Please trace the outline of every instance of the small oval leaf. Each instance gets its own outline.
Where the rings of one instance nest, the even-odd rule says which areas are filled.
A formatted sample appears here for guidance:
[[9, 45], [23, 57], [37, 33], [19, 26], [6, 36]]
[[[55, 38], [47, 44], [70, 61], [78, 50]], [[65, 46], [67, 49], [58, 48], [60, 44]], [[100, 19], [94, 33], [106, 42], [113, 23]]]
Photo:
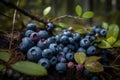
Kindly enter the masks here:
[[28, 75], [40, 76], [44, 76], [47, 75], [47, 70], [42, 66], [36, 63], [28, 61], [22, 61], [18, 62], [14, 64], [11, 65], [11, 67], [15, 70]]
[[97, 56], [91, 56], [87, 58], [85, 63], [88, 63], [99, 60], [101, 57]]
[[68, 28], [68, 25], [64, 23], [61, 22], [57, 24], [62, 28]]
[[8, 62], [8, 61], [10, 58], [10, 54], [9, 53], [5, 51], [1, 51], [0, 54], [0, 59], [6, 62]]
[[103, 40], [98, 44], [99, 49], [100, 48], [104, 48], [103, 49], [107, 48], [111, 48], [111, 46], [107, 41]]
[[44, 17], [45, 16], [51, 11], [51, 7], [50, 6], [46, 8], [45, 8], [43, 12]]
[[103, 65], [96, 61], [92, 62], [85, 64], [85, 69], [86, 69], [91, 72], [102, 72], [104, 70]]
[[78, 52], [74, 54], [74, 58], [77, 63], [79, 64], [83, 64], [85, 62], [86, 58], [86, 54], [82, 52]]
[[111, 24], [108, 29], [106, 37], [107, 39], [111, 37], [112, 37], [116, 38], [114, 39], [117, 40], [119, 32], [119, 28], [118, 25], [115, 24]]
[[81, 16], [82, 12], [82, 7], [79, 5], [77, 5], [75, 9], [77, 15], [80, 16]]
[[75, 32], [82, 34], [84, 34], [88, 33], [86, 30], [82, 29], [75, 29]]
[[94, 15], [95, 14], [91, 11], [86, 11], [88, 12], [84, 12], [82, 16], [84, 18], [92, 18]]
[[102, 22], [102, 28], [107, 29], [108, 29], [108, 23], [106, 22]]
[[107, 41], [110, 45], [113, 45], [116, 40], [115, 38], [111, 36], [111, 37], [108, 38]]
[[114, 47], [120, 47], [120, 40], [118, 40], [118, 42], [117, 40], [113, 46]]

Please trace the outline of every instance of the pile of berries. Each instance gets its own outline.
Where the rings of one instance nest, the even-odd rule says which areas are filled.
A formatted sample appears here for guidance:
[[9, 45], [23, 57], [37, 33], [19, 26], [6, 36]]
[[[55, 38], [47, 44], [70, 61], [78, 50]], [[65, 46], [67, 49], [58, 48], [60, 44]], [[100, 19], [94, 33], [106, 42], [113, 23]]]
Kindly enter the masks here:
[[36, 29], [36, 25], [33, 23], [31, 23], [27, 24], [27, 29], [25, 33], [25, 37], [22, 40], [19, 47], [21, 51], [27, 53], [27, 59], [31, 61], [37, 62], [39, 64], [43, 66], [47, 69], [52, 66], [53, 68], [54, 66], [57, 72], [62, 73], [66, 71], [68, 67], [69, 68], [73, 68], [75, 66], [77, 70], [81, 71], [83, 70], [83, 66], [79, 64], [77, 65], [74, 64], [74, 53], [79, 52], [84, 52], [88, 56], [96, 55], [96, 51], [97, 43], [93, 43], [93, 41], [95, 41], [98, 36], [102, 36], [102, 37], [106, 36], [107, 30], [103, 29], [102, 29], [99, 27], [93, 26], [91, 32], [85, 35], [82, 35], [78, 33], [73, 33], [66, 29], [61, 32], [60, 34], [51, 36], [50, 37], [49, 32], [52, 32], [54, 30], [54, 26], [52, 22], [50, 22], [46, 24], [46, 29], [44, 30], [39, 30], [37, 33]]

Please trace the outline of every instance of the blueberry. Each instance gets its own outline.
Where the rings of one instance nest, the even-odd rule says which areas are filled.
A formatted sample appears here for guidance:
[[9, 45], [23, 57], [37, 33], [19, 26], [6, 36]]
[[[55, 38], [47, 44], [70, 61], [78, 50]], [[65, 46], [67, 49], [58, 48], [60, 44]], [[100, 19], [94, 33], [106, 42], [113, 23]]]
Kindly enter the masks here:
[[70, 44], [67, 45], [67, 46], [70, 50], [75, 51], [76, 50], [74, 45]]
[[94, 55], [96, 52], [96, 48], [93, 46], [89, 46], [91, 47], [88, 47], [87, 51], [87, 55]]
[[37, 33], [39, 34], [41, 39], [47, 39], [48, 37], [49, 36], [47, 31], [45, 30], [41, 30]]
[[96, 76], [92, 76], [91, 79], [92, 80], [98, 80], [100, 79]]
[[49, 45], [49, 48], [55, 53], [59, 52], [58, 51], [58, 45], [55, 43], [53, 43]]
[[61, 43], [60, 42], [61, 35], [56, 35], [55, 38], [57, 43]]
[[33, 32], [30, 36], [31, 40], [35, 42], [38, 42], [40, 39], [40, 37], [38, 33], [37, 32]]
[[92, 29], [94, 32], [95, 30], [97, 27], [98, 26], [93, 26]]
[[73, 38], [71, 37], [69, 37], [69, 40], [70, 44], [74, 44], [75, 42]]
[[74, 41], [79, 41], [81, 39], [81, 35], [79, 33], [75, 33], [73, 36]]
[[27, 30], [31, 30], [35, 31], [36, 29], [36, 25], [34, 23], [31, 23], [27, 24], [26, 28], [27, 26]]
[[91, 32], [89, 32], [88, 35], [93, 36], [95, 35], [95, 32], [93, 31]]
[[57, 62], [55, 69], [56, 67], [56, 71], [59, 71], [57, 72], [62, 73], [66, 71], [67, 67], [65, 63], [60, 63], [62, 62], [58, 63]]
[[59, 44], [58, 47], [58, 51], [61, 52], [62, 52], [64, 47], [63, 44]]
[[50, 64], [53, 65], [55, 65], [57, 63], [58, 59], [54, 56], [50, 59]]
[[64, 47], [63, 50], [64, 54], [65, 53], [71, 52], [71, 49], [67, 47]]
[[24, 51], [22, 52], [27, 52], [30, 48], [34, 46], [34, 44], [30, 38], [26, 37], [25, 36], [22, 40], [22, 41], [19, 46], [20, 50]]
[[46, 41], [49, 46], [51, 43], [55, 43], [56, 41], [55, 37], [49, 37]]
[[26, 38], [27, 37], [31, 37], [29, 36], [35, 31], [31, 30], [27, 30], [25, 33]]
[[48, 22], [50, 23], [47, 23], [46, 28], [48, 31], [53, 31], [54, 30], [54, 26], [52, 22]]
[[107, 30], [103, 29], [101, 29], [100, 34], [101, 36], [105, 36], [107, 32]]
[[72, 61], [74, 56], [73, 53], [68, 53], [66, 54], [66, 58], [68, 61]]
[[76, 70], [78, 71], [82, 71], [83, 69], [83, 65], [82, 64], [78, 64], [77, 66], [76, 64]]
[[58, 60], [60, 61], [61, 58], [65, 57], [66, 53], [65, 55], [65, 52], [59, 52], [57, 55]]
[[98, 27], [98, 28], [95, 29], [95, 33], [98, 33], [99, 34], [101, 30], [102, 29]]
[[48, 69], [50, 67], [50, 63], [48, 59], [46, 58], [42, 58], [38, 61], [38, 65], [39, 64], [44, 67]]
[[78, 52], [82, 52], [86, 53], [86, 50], [84, 48], [80, 47], [77, 51]]
[[67, 36], [63, 36], [60, 38], [60, 42], [64, 44], [68, 44], [69, 42], [69, 40]]
[[42, 53], [42, 57], [49, 59], [53, 57], [53, 53], [51, 49], [44, 49]]
[[42, 53], [42, 50], [38, 47], [35, 46], [35, 47], [30, 48], [27, 53], [27, 56], [28, 60], [34, 61], [38, 61], [41, 57]]
[[67, 30], [68, 31], [64, 31], [62, 34], [65, 36], [70, 37], [72, 36], [72, 33], [71, 32]]
[[65, 63], [66, 62], [66, 58], [63, 57], [59, 59], [59, 62], [61, 62]]
[[42, 39], [38, 41], [37, 46], [43, 50], [43, 49], [48, 48], [48, 45], [45, 39]]
[[90, 40], [85, 38], [80, 41], [80, 46], [85, 48], [89, 46], [90, 44]]

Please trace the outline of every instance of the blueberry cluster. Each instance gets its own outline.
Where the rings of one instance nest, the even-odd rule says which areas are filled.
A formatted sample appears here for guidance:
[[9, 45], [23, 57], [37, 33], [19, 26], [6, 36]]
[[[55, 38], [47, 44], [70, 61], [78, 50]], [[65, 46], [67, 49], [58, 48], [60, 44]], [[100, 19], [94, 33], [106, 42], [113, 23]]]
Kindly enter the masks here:
[[[33, 23], [31, 23], [27, 24], [27, 29], [25, 33], [25, 37], [22, 40], [19, 47], [21, 51], [22, 51], [28, 54], [27, 55], [28, 60], [36, 62], [41, 65], [45, 67], [47, 69], [51, 66], [55, 67], [56, 71], [60, 72], [61, 73], [65, 72], [67, 68], [73, 68], [74, 66], [74, 62], [73, 64], [74, 58], [74, 53], [77, 52], [82, 52], [86, 53], [87, 56], [95, 55], [96, 53], [96, 46], [97, 44], [95, 43], [91, 45], [91, 43], [95, 40], [97, 36], [106, 36], [106, 34], [107, 30], [99, 28], [99, 27], [94, 26], [92, 27], [92, 31], [86, 35], [85, 36], [78, 33], [73, 33], [66, 29], [61, 32], [60, 34], [51, 36], [49, 35], [49, 31], [53, 32], [52, 31], [54, 30], [54, 26], [53, 23], [50, 22], [46, 24], [46, 29], [44, 30], [39, 30], [37, 33], [36, 29], [36, 25]], [[78, 64], [77, 66], [76, 64], [76, 69], [80, 71], [81, 70], [83, 69], [83, 65]]]

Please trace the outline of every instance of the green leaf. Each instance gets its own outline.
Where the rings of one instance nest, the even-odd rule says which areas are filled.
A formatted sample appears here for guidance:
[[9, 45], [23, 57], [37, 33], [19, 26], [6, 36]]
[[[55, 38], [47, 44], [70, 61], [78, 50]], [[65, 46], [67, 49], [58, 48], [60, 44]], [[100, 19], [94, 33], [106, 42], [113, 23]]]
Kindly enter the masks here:
[[46, 8], [45, 8], [43, 12], [44, 17], [45, 16], [51, 11], [51, 7], [50, 6]]
[[103, 40], [98, 44], [99, 49], [100, 48], [104, 48], [103, 49], [107, 48], [111, 48], [111, 46], [107, 41]]
[[8, 62], [8, 61], [10, 58], [10, 54], [8, 52], [2, 51], [0, 53], [0, 60], [2, 60], [6, 62]]
[[57, 24], [62, 28], [69, 28], [67, 27], [69, 26], [64, 23], [61, 22]]
[[74, 54], [74, 58], [77, 63], [79, 64], [83, 64], [85, 62], [86, 58], [86, 54], [82, 52], [78, 52]]
[[4, 65], [0, 64], [0, 71], [4, 69], [6, 67]]
[[99, 60], [101, 57], [97, 56], [91, 56], [87, 58], [85, 63], [88, 63]]
[[54, 36], [55, 35], [59, 34], [62, 30], [60, 27], [56, 27], [53, 32]]
[[77, 15], [80, 16], [81, 16], [82, 12], [82, 7], [79, 5], [77, 5], [75, 9]]
[[75, 29], [75, 32], [82, 34], [84, 34], [88, 33], [86, 30], [82, 29]]
[[106, 22], [102, 22], [102, 28], [107, 29], [108, 29], [108, 23]]
[[113, 46], [114, 47], [120, 47], [120, 40], [118, 40], [118, 42], [117, 40]]
[[109, 39], [110, 37], [114, 37], [116, 41], [118, 36], [119, 31], [119, 27], [115, 24], [111, 24], [108, 29], [107, 35], [106, 38]]
[[103, 65], [96, 61], [92, 62], [85, 64], [85, 69], [86, 69], [91, 72], [100, 72], [104, 71]]
[[112, 44], [117, 40], [115, 38], [111, 36], [111, 37], [108, 38], [107, 41], [110, 45], [114, 45]]
[[84, 12], [82, 16], [84, 18], [92, 18], [94, 15], [95, 14], [91, 11], [86, 11], [88, 12]]
[[21, 61], [16, 63], [10, 66], [15, 70], [28, 75], [40, 76], [44, 76], [47, 75], [47, 70], [42, 66], [36, 63], [35, 63], [28, 61]]

